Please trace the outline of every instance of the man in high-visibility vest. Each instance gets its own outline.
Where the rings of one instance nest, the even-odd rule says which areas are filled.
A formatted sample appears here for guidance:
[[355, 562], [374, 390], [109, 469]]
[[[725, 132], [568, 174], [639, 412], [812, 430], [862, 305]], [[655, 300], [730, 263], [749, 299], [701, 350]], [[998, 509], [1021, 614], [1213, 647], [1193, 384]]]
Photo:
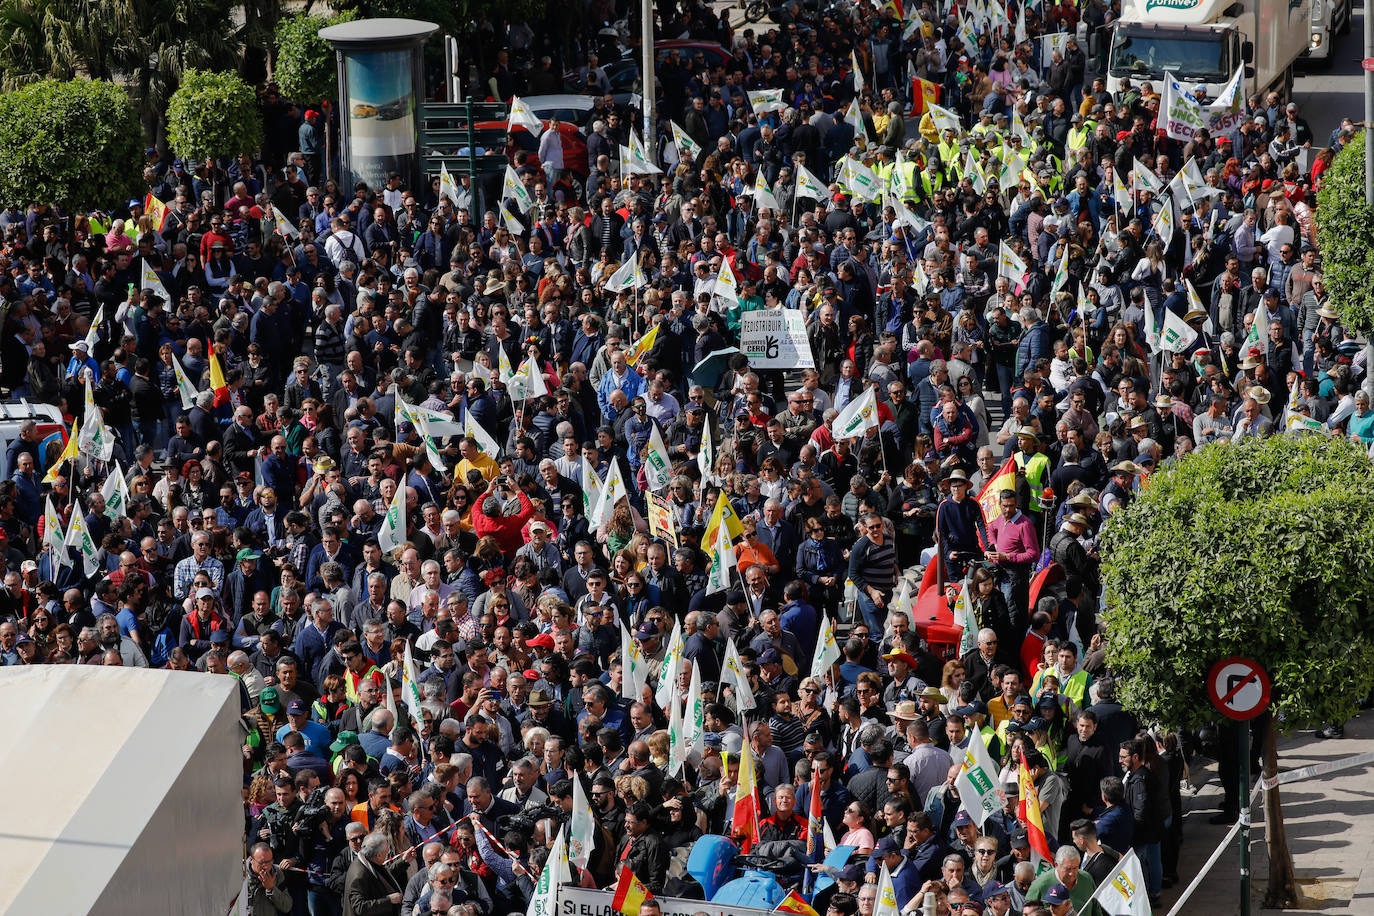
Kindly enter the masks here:
[[358, 687], [364, 680], [370, 680], [380, 689], [384, 689], [384, 679], [380, 670], [368, 660], [359, 643], [349, 642], [343, 646], [342, 651], [346, 666], [343, 676], [348, 701], [354, 704], [358, 703]]
[[1070, 119], [1070, 128], [1066, 135], [1065, 146], [1067, 159], [1072, 159], [1077, 150], [1086, 147], [1091, 134], [1091, 129], [1085, 124], [1083, 115], [1075, 112]]
[[1028, 512], [1036, 522], [1036, 530], [1039, 531], [1039, 522], [1046, 507], [1043, 497], [1043, 492], [1048, 485], [1051, 471], [1049, 460], [1040, 449], [1039, 437], [1031, 427], [1022, 427], [1018, 434], [1019, 449], [1014, 455], [1018, 469], [1023, 475], [1030, 490]]

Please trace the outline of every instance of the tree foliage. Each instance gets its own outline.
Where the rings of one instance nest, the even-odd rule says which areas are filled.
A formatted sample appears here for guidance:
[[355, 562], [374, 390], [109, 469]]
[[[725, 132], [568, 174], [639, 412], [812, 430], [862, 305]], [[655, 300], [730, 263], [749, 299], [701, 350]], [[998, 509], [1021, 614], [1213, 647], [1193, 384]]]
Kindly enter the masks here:
[[0, 0], [0, 80], [7, 89], [46, 78], [69, 79], [83, 77], [113, 81], [128, 87], [141, 119], [147, 128], [156, 129], [184, 73], [192, 69], [234, 69], [238, 64], [243, 39], [230, 18], [231, 0]]
[[330, 17], [301, 14], [282, 19], [278, 24], [274, 36], [278, 54], [274, 75], [281, 90], [286, 97], [313, 104], [321, 100], [336, 101], [338, 93], [337, 68], [334, 49], [319, 34], [320, 29], [356, 19], [359, 15], [354, 11], [347, 11]]
[[169, 143], [179, 156], [195, 160], [255, 152], [262, 142], [262, 125], [254, 90], [235, 74], [190, 71], [183, 77], [181, 85], [171, 99], [167, 113]]
[[79, 208], [113, 208], [141, 190], [143, 139], [127, 92], [106, 81], [80, 79], [69, 81], [49, 80], [31, 84], [0, 95], [0, 199], [7, 204], [22, 204], [32, 200], [55, 203], [69, 210]]
[[1322, 176], [1322, 186], [1317, 196], [1317, 238], [1323, 261], [1322, 270], [1331, 301], [1346, 327], [1365, 334], [1374, 333], [1374, 283], [1369, 282], [1374, 273], [1374, 212], [1366, 203], [1364, 194], [1365, 174], [1365, 132], [1360, 132], [1337, 156], [1332, 165]]
[[1194, 727], [1217, 718], [1205, 692], [1205, 676], [1213, 663], [1231, 654], [1251, 657], [1267, 668], [1273, 683], [1273, 704], [1285, 729], [1346, 720], [1374, 681], [1374, 588], [1368, 574], [1374, 563], [1374, 466], [1359, 448], [1343, 439], [1278, 436], [1260, 442], [1210, 447], [1151, 477], [1150, 486], [1106, 527], [1103, 544], [1108, 664], [1122, 675], [1121, 701], [1139, 714], [1172, 727]]

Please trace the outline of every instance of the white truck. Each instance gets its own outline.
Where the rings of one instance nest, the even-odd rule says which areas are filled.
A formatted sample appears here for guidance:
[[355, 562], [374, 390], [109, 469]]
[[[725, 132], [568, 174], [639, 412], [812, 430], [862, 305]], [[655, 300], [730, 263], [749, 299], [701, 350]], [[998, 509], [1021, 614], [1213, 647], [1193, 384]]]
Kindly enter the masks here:
[[1246, 64], [1244, 90], [1246, 97], [1273, 88], [1287, 98], [1292, 87], [1294, 63], [1309, 49], [1310, 0], [1123, 0], [1121, 17], [1114, 26], [1107, 62], [1108, 90], [1116, 92], [1127, 77], [1136, 86], [1149, 81], [1160, 92], [1164, 71], [1170, 71], [1190, 92], [1201, 85], [1210, 98], [1216, 98], [1239, 65]]
[[1303, 59], [1314, 62], [1319, 67], [1329, 66], [1332, 61], [1334, 41], [1337, 35], [1347, 34], [1351, 30], [1353, 0], [1310, 0], [1310, 30], [1309, 47]]

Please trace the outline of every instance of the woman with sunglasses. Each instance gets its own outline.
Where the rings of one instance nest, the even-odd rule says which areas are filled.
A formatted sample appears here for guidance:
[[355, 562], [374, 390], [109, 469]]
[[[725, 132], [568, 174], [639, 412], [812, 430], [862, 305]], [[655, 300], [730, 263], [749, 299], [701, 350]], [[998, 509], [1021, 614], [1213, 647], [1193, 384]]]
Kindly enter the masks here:
[[843, 592], [845, 570], [840, 546], [836, 540], [826, 536], [825, 528], [820, 518], [808, 518], [805, 523], [805, 538], [799, 548], [797, 556], [797, 575], [807, 584], [812, 601], [818, 609], [833, 615], [838, 607], [839, 600]]

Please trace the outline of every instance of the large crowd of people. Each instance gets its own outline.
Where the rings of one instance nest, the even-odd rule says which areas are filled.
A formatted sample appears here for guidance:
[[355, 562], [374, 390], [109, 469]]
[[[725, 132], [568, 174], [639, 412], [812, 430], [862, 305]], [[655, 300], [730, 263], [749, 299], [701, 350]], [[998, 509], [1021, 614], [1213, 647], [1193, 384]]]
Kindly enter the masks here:
[[[811, 905], [824, 916], [872, 916], [884, 875], [902, 912], [1082, 914], [1095, 886], [1133, 849], [1153, 901], [1178, 878], [1186, 762], [1180, 736], [1149, 729], [1120, 704], [1101, 644], [1098, 534], [1156, 472], [1201, 447], [1279, 434], [1341, 435], [1374, 445], [1363, 358], [1327, 299], [1315, 237], [1316, 188], [1354, 125], [1317, 138], [1296, 106], [1269, 92], [1242, 98], [1246, 123], [1231, 135], [1173, 140], [1160, 128], [1158, 80], [1107, 92], [1094, 55], [1111, 8], [1095, 0], [1021, 6], [1020, 21], [901, 3], [779, 6], [775, 24], [730, 27], [729, 15], [688, 0], [661, 9], [654, 135], [610, 92], [601, 3], [581, 22], [485, 24], [481, 88], [497, 101], [561, 90], [564, 69], [598, 98], [585, 121], [586, 172], [567, 167], [560, 127], [506, 151], [520, 188], [482, 196], [469, 183], [343, 187], [323, 174], [322, 118], [264, 88], [265, 149], [222, 163], [148, 155], [147, 195], [110, 214], [63, 212], [40, 200], [3, 210], [1, 386], [13, 397], [59, 406], [81, 449], [26, 422], [9, 446], [0, 493], [0, 663], [154, 666], [237, 678], [241, 699], [247, 913], [503, 915], [526, 910], [560, 828], [586, 799], [596, 839], [574, 881], [608, 889], [626, 867], [655, 895], [692, 896], [681, 862], [702, 835], [855, 848]], [[739, 348], [752, 311], [800, 311], [814, 368], [753, 367]], [[968, 607], [962, 644], [939, 641], [913, 608], [924, 569]], [[975, 820], [955, 784], [973, 740], [996, 761], [1000, 808]], [[671, 721], [700, 697], [704, 732], [683, 757]], [[740, 784], [757, 786], [757, 827], [735, 817]], [[1031, 592], [1032, 577], [1051, 562], [1064, 572], [1057, 589]], [[810, 888], [815, 871], [778, 869], [784, 883]], [[1218, 820], [1235, 820], [1240, 802], [1232, 779]], [[859, 435], [836, 434], [860, 406]], [[1046, 57], [1042, 35], [1069, 33]]]

